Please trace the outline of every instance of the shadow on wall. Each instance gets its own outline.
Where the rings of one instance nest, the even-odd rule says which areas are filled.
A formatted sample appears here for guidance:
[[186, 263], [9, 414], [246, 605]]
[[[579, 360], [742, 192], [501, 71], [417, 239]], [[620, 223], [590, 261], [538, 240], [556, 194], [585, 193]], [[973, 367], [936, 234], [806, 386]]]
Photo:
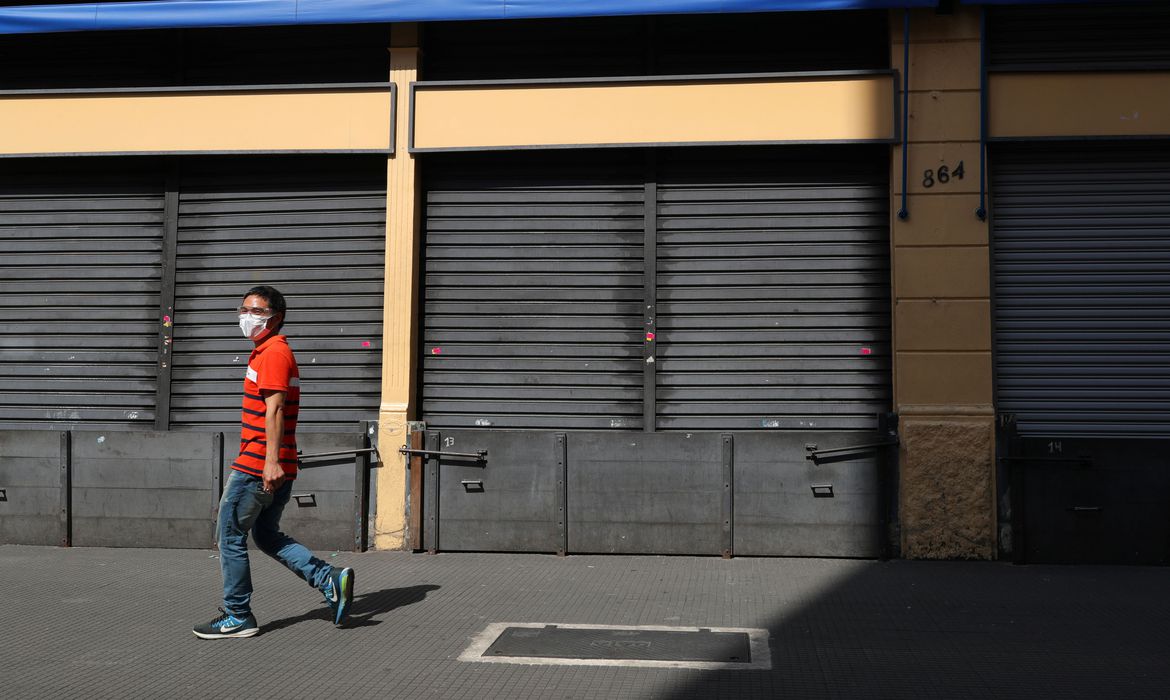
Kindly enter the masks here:
[[659, 696], [670, 700], [724, 698], [936, 698], [993, 697], [1164, 698], [1170, 679], [1170, 568], [1018, 566], [997, 563], [921, 562], [895, 561], [864, 566], [829, 587], [787, 600], [776, 600], [774, 617], [766, 623], [771, 639], [771, 671], [680, 671], [671, 690]]

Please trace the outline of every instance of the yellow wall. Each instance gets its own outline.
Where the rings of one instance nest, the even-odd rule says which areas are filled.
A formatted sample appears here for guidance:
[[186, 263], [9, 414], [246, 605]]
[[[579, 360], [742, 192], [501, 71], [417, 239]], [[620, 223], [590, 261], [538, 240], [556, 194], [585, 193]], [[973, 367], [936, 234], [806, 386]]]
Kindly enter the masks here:
[[[903, 555], [910, 558], [991, 558], [995, 556], [994, 443], [992, 393], [990, 278], [987, 224], [977, 218], [979, 183], [979, 113], [980, 55], [978, 9], [960, 8], [951, 16], [916, 10], [911, 13], [911, 61], [909, 77], [908, 219], [897, 218], [902, 192], [901, 146], [894, 147], [891, 210], [894, 323], [895, 409], [900, 415], [900, 517]], [[891, 64], [903, 66], [903, 12], [891, 12], [892, 41]], [[947, 183], [938, 174], [943, 166], [950, 173]], [[952, 175], [962, 163], [962, 180]]]
[[800, 141], [868, 141], [892, 139], [895, 133], [893, 114], [894, 78], [884, 75], [813, 79], [762, 78], [747, 80], [714, 80], [601, 83], [532, 84], [486, 87], [417, 85], [414, 108], [414, 149], [438, 149], [570, 145]]
[[1002, 73], [989, 75], [989, 131], [992, 138], [1123, 136], [1170, 135], [1170, 72], [1111, 73]]
[[391, 101], [388, 89], [350, 89], [326, 90], [183, 92], [26, 95], [0, 96], [0, 154], [212, 152], [235, 151], [335, 151], [388, 150], [390, 146]]

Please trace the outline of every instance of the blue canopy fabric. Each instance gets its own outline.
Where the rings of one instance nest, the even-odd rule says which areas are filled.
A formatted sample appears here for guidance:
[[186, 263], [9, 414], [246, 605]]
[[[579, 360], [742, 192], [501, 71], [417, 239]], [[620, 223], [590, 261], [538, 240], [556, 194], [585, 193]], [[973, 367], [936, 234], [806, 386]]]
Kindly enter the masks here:
[[385, 22], [541, 18], [691, 13], [722, 13], [870, 9], [912, 7], [936, 7], [938, 0], [141, 0], [129, 2], [98, 2], [0, 7], [0, 34], [112, 30]]
[[1074, 4], [1103, 3], [1111, 2], [1109, 0], [960, 0], [960, 3], [966, 5], [1030, 5], [1053, 4]]

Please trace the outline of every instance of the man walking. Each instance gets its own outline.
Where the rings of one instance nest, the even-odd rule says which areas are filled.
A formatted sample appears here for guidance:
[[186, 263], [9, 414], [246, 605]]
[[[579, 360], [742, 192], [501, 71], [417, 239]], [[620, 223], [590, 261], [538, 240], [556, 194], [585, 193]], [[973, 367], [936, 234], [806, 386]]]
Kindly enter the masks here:
[[251, 637], [260, 631], [251, 609], [252, 586], [247, 545], [250, 530], [258, 547], [322, 592], [331, 609], [334, 625], [344, 622], [353, 599], [354, 573], [350, 568], [338, 569], [313, 556], [308, 549], [279, 530], [282, 512], [289, 500], [298, 462], [295, 436], [300, 394], [298, 366], [285, 336], [278, 334], [285, 320], [286, 304], [282, 294], [270, 286], [259, 286], [248, 290], [238, 310], [240, 329], [254, 344], [244, 381], [240, 456], [233, 462], [219, 506], [218, 537], [224, 593], [222, 615], [193, 629], [195, 635], [204, 639]]

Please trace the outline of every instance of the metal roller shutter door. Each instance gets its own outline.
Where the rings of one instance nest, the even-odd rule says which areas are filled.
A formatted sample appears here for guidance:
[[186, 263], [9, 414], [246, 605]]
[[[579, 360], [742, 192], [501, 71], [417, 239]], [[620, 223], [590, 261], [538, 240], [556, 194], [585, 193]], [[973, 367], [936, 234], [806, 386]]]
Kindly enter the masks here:
[[[887, 158], [883, 149], [722, 149], [637, 153], [464, 156], [428, 161], [422, 404], [430, 449], [489, 455], [479, 462], [452, 455], [428, 460], [423, 536], [427, 549], [633, 553], [876, 556], [885, 551], [883, 526], [886, 500], [883, 453], [861, 448], [890, 404]], [[808, 443], [852, 453], [816, 464], [806, 459]], [[645, 307], [647, 290], [656, 284], [656, 308]], [[658, 416], [653, 426], [642, 425], [645, 414]]]
[[1019, 434], [1170, 438], [1170, 365], [1165, 356], [1170, 337], [1170, 147], [1166, 144], [1112, 144], [998, 148], [993, 163], [994, 191], [994, 250], [996, 379], [998, 411], [1015, 415]]
[[643, 281], [643, 188], [640, 158], [626, 154], [586, 159], [568, 166], [542, 154], [508, 159], [464, 158], [447, 168], [437, 159], [428, 170], [426, 204], [425, 319], [423, 354], [422, 410], [429, 427], [636, 429], [642, 428], [641, 308]]
[[[887, 548], [883, 531], [890, 491], [886, 453], [861, 449], [836, 461], [808, 462], [807, 444], [828, 450], [871, 442], [880, 414], [890, 411], [890, 315], [887, 157], [884, 148], [829, 148], [666, 152], [661, 156], [657, 192], [657, 427], [688, 439], [701, 431], [724, 430], [724, 459], [733, 495], [718, 521], [730, 519], [733, 536], [723, 541], [741, 555], [879, 557]], [[727, 478], [709, 468], [716, 494]], [[672, 477], [678, 471], [668, 464], [661, 477]], [[818, 488], [833, 494], [828, 498], [816, 498]]]
[[359, 421], [376, 419], [380, 385], [386, 196], [384, 159], [339, 160], [335, 158], [239, 162], [212, 161], [200, 167], [186, 167], [180, 184], [171, 416], [172, 429], [238, 431], [240, 385], [250, 349], [236, 325], [235, 309], [244, 290], [266, 283], [283, 291], [289, 302], [287, 333], [300, 365], [304, 400], [298, 428], [318, 432], [354, 432]]
[[10, 162], [0, 183], [0, 333], [0, 429], [61, 427], [100, 430], [149, 429], [153, 426], [157, 386], [156, 377], [158, 324], [164, 209], [162, 181], [152, 160], [117, 164], [100, 159], [81, 165], [75, 160], [65, 167], [58, 161]]
[[989, 7], [987, 11], [989, 67], [1001, 70], [1146, 70], [1170, 67], [1170, 7], [1165, 3], [1126, 3], [1111, 2], [1062, 6], [1056, 11], [1047, 6]]
[[812, 153], [791, 150], [728, 158], [726, 154], [705, 155], [685, 153], [663, 162], [658, 191], [658, 322], [657, 427], [672, 430], [873, 430], [876, 414], [890, 410], [890, 324], [888, 238], [888, 191], [884, 158], [836, 149]]
[[[672, 430], [872, 430], [875, 414], [890, 410], [888, 211], [883, 158], [855, 152], [788, 150], [783, 158], [777, 152], [664, 154], [657, 173], [657, 428]], [[562, 428], [641, 428], [644, 189], [639, 158], [626, 157], [625, 162], [558, 164], [540, 157], [468, 163], [430, 178], [427, 205], [423, 411], [433, 427]]]

